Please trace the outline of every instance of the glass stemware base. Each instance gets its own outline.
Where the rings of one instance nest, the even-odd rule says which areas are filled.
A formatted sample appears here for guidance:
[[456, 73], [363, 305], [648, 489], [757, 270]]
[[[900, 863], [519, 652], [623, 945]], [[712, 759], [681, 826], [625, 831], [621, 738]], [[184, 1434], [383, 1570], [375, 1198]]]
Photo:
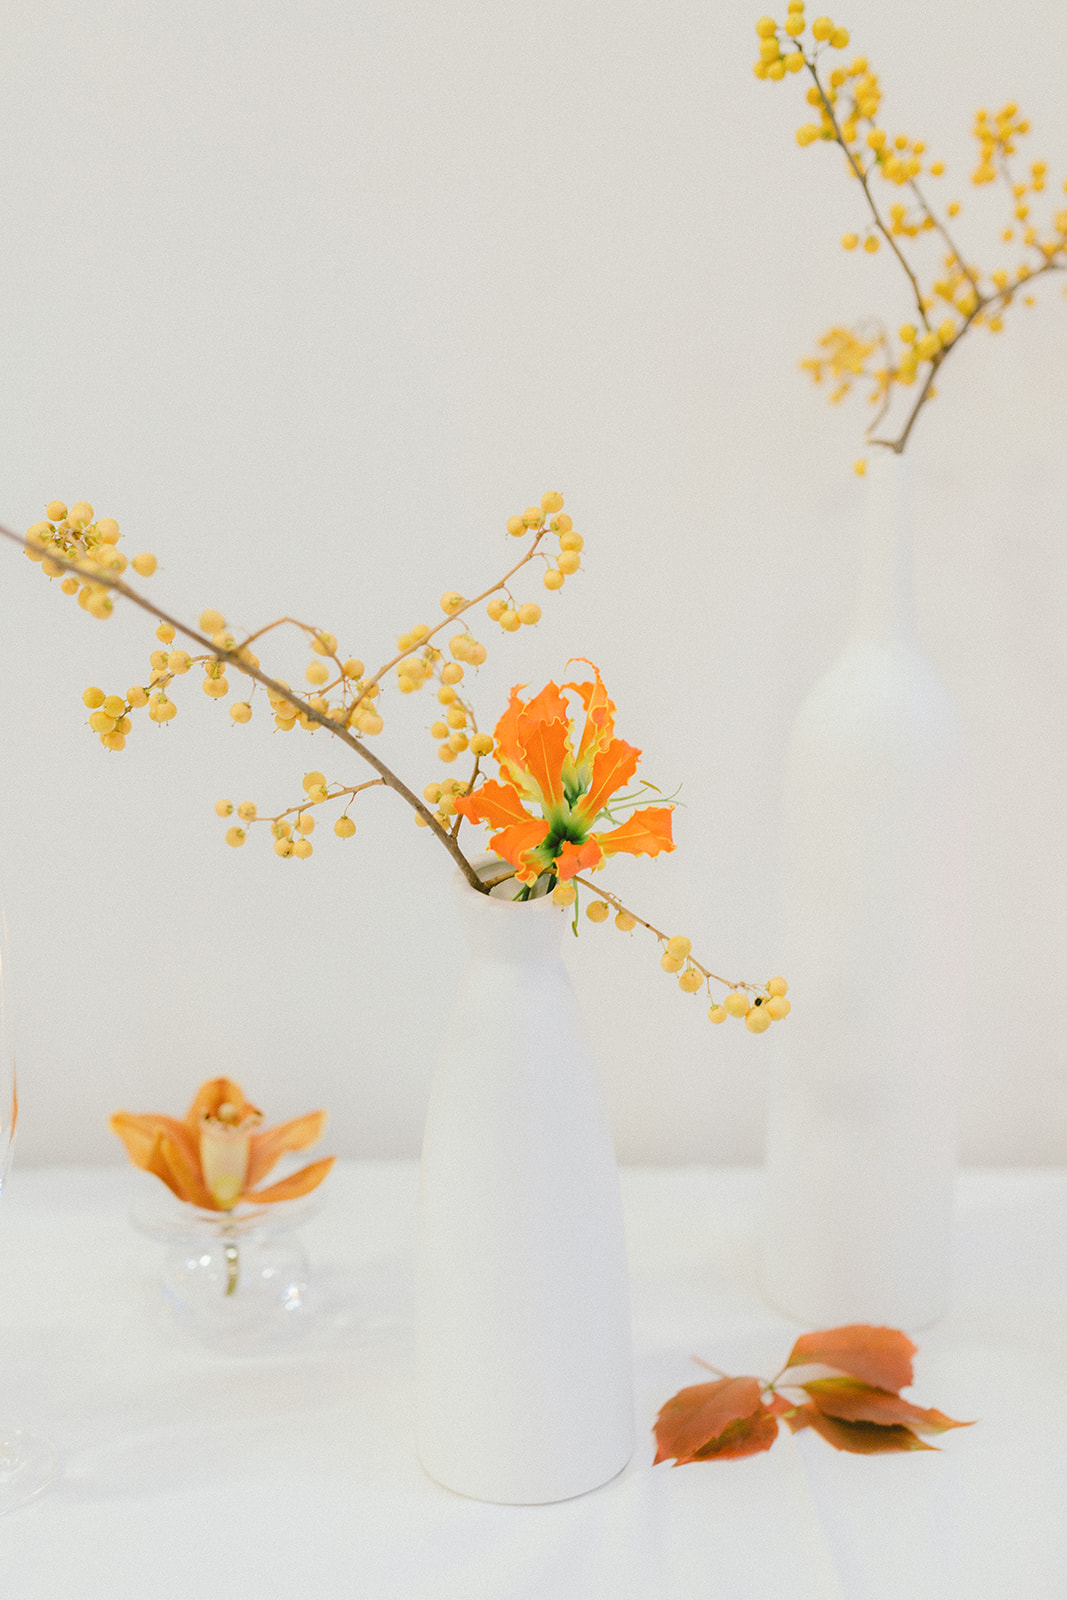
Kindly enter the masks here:
[[49, 1442], [26, 1430], [20, 1429], [4, 1429], [0, 1426], [0, 1515], [16, 1509], [44, 1489], [56, 1476], [60, 1467], [59, 1454]]

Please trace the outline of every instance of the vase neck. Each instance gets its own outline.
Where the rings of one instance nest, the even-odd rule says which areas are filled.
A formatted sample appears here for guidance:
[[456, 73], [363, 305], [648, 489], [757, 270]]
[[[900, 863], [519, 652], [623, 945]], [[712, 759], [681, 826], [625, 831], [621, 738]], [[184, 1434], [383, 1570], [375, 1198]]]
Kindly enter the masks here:
[[526, 903], [518, 903], [477, 893], [458, 871], [453, 880], [470, 953], [473, 957], [498, 963], [525, 965], [561, 961], [562, 936], [568, 920], [565, 910], [555, 905], [549, 896]]
[[886, 642], [914, 635], [914, 603], [912, 577], [912, 532], [909, 464], [905, 457], [888, 450], [877, 450], [868, 460], [866, 476], [865, 536], [858, 604], [852, 630], [852, 642]]

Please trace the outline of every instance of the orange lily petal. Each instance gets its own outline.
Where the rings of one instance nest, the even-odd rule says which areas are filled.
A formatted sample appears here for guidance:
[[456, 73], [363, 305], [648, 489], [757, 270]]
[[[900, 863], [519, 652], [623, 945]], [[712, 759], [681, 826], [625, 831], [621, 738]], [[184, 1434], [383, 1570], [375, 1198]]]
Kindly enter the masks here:
[[586, 719], [576, 760], [578, 767], [609, 741], [614, 731], [615, 704], [610, 700], [596, 664], [584, 658], [572, 658], [592, 666], [596, 679], [595, 683], [567, 683], [562, 687], [574, 690], [581, 697], [586, 714]]
[[155, 1142], [160, 1135], [187, 1142], [191, 1153], [196, 1149], [196, 1142], [183, 1122], [162, 1114], [133, 1114], [119, 1111], [113, 1114], [109, 1120], [110, 1129], [121, 1138], [133, 1163], [144, 1170], [148, 1170], [147, 1161]]
[[654, 856], [663, 851], [671, 851], [675, 848], [672, 837], [672, 808], [645, 808], [634, 812], [631, 818], [612, 831], [590, 835], [599, 843], [606, 857], [621, 852]]
[[317, 1111], [252, 1135], [249, 1159], [244, 1188], [250, 1189], [269, 1173], [283, 1152], [307, 1148], [320, 1137], [327, 1119], [326, 1111]]
[[511, 688], [508, 707], [499, 720], [494, 732], [495, 748], [494, 754], [506, 777], [526, 798], [535, 799], [534, 785], [525, 772], [523, 752], [520, 747], [518, 733], [518, 722], [526, 707], [518, 692], [526, 685], [518, 685]]
[[490, 848], [516, 869], [520, 881], [526, 882], [536, 878], [541, 868], [536, 869], [523, 859], [527, 852], [535, 848], [547, 837], [549, 830], [547, 821], [526, 817], [524, 822], [507, 828], [490, 839]]
[[589, 790], [578, 799], [572, 809], [575, 817], [591, 823], [602, 809], [605, 801], [633, 777], [641, 751], [619, 739], [613, 739], [595, 756]]
[[531, 819], [530, 814], [523, 806], [521, 797], [512, 785], [489, 780], [470, 795], [458, 797], [454, 803], [454, 809], [474, 822], [484, 822], [495, 827], [506, 827], [511, 824], [528, 823]]
[[592, 835], [580, 845], [567, 840], [562, 843], [555, 867], [558, 878], [562, 881], [568, 880], [581, 870], [594, 870], [602, 864], [604, 855], [596, 835]]
[[315, 1162], [265, 1189], [257, 1192], [246, 1191], [242, 1196], [242, 1200], [254, 1203], [272, 1203], [302, 1196], [317, 1187], [327, 1176], [337, 1158], [331, 1156]]
[[234, 1106], [239, 1123], [249, 1114], [260, 1115], [258, 1109], [246, 1100], [239, 1085], [225, 1077], [220, 1077], [202, 1084], [184, 1120], [186, 1125], [193, 1133], [198, 1135], [202, 1115], [216, 1116], [220, 1106], [228, 1103]]
[[[549, 684], [519, 719], [519, 738], [525, 770], [537, 785], [543, 807], [550, 812], [560, 812], [563, 802], [563, 767], [570, 754], [567, 709], [555, 684]], [[549, 717], [547, 713], [553, 704], [559, 707], [560, 715]], [[533, 715], [533, 707], [539, 707], [538, 715]]]

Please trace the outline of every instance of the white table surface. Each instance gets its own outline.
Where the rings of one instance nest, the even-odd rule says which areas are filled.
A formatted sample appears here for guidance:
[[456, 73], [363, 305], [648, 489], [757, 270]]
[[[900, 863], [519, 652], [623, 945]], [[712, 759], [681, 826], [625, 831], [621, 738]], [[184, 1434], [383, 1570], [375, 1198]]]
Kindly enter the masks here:
[[0, 1520], [0, 1595], [5, 1600], [273, 1600], [306, 1594], [333, 1600], [840, 1600], [1064, 1600], [1067, 1595], [1067, 1170], [966, 1171], [959, 1182], [956, 1290], [951, 1315], [920, 1335], [913, 1399], [981, 1425], [946, 1435], [941, 1452], [869, 1458], [838, 1454], [809, 1432], [748, 1460], [653, 1468], [650, 1426], [661, 1403], [682, 1386], [703, 1380], [693, 1352], [734, 1373], [777, 1371], [799, 1329], [762, 1302], [756, 1273], [760, 1174], [745, 1169], [624, 1169], [622, 1180], [633, 1281], [639, 1447], [628, 1469], [606, 1488], [575, 1501], [546, 1507], [493, 1507], [452, 1495], [422, 1475], [413, 1448], [411, 1271], [417, 1176], [414, 1162], [342, 1163], [327, 1182], [323, 1210], [301, 1230], [314, 1267], [307, 1322], [282, 1354], [224, 1358], [186, 1342], [161, 1311], [156, 1273], [162, 1249], [128, 1224], [130, 1201], [151, 1179], [130, 1169], [14, 1169], [0, 1212], [0, 1416], [48, 1433], [65, 1455], [64, 1477], [40, 1498]]

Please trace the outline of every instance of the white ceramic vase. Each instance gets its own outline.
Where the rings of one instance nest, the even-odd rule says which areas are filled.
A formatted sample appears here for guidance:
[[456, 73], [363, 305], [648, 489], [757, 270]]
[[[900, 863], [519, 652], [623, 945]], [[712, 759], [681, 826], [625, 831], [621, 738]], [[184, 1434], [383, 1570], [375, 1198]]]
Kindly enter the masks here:
[[608, 1481], [626, 1465], [634, 1445], [634, 1410], [629, 1298], [617, 1168], [594, 1061], [560, 951], [569, 916], [548, 898], [522, 904], [479, 894], [457, 872], [455, 881], [470, 952], [432, 1087], [422, 1157], [417, 1275], [417, 1422], [419, 1458], [430, 1477], [461, 1494], [496, 1503], [542, 1503], [575, 1497]]
[[915, 632], [911, 577], [911, 531], [907, 461], [881, 450], [868, 461], [865, 559], [856, 622], [843, 654], [802, 704], [791, 735], [785, 789], [781, 969], [789, 976], [794, 1007], [788, 1023], [778, 1028], [767, 1145], [764, 1280], [770, 1299], [801, 1320], [824, 1326], [856, 1321], [919, 1328], [943, 1312], [949, 1291], [957, 1084], [963, 1033], [963, 976], [966, 929], [966, 790], [960, 721], [944, 685], [923, 653]]

